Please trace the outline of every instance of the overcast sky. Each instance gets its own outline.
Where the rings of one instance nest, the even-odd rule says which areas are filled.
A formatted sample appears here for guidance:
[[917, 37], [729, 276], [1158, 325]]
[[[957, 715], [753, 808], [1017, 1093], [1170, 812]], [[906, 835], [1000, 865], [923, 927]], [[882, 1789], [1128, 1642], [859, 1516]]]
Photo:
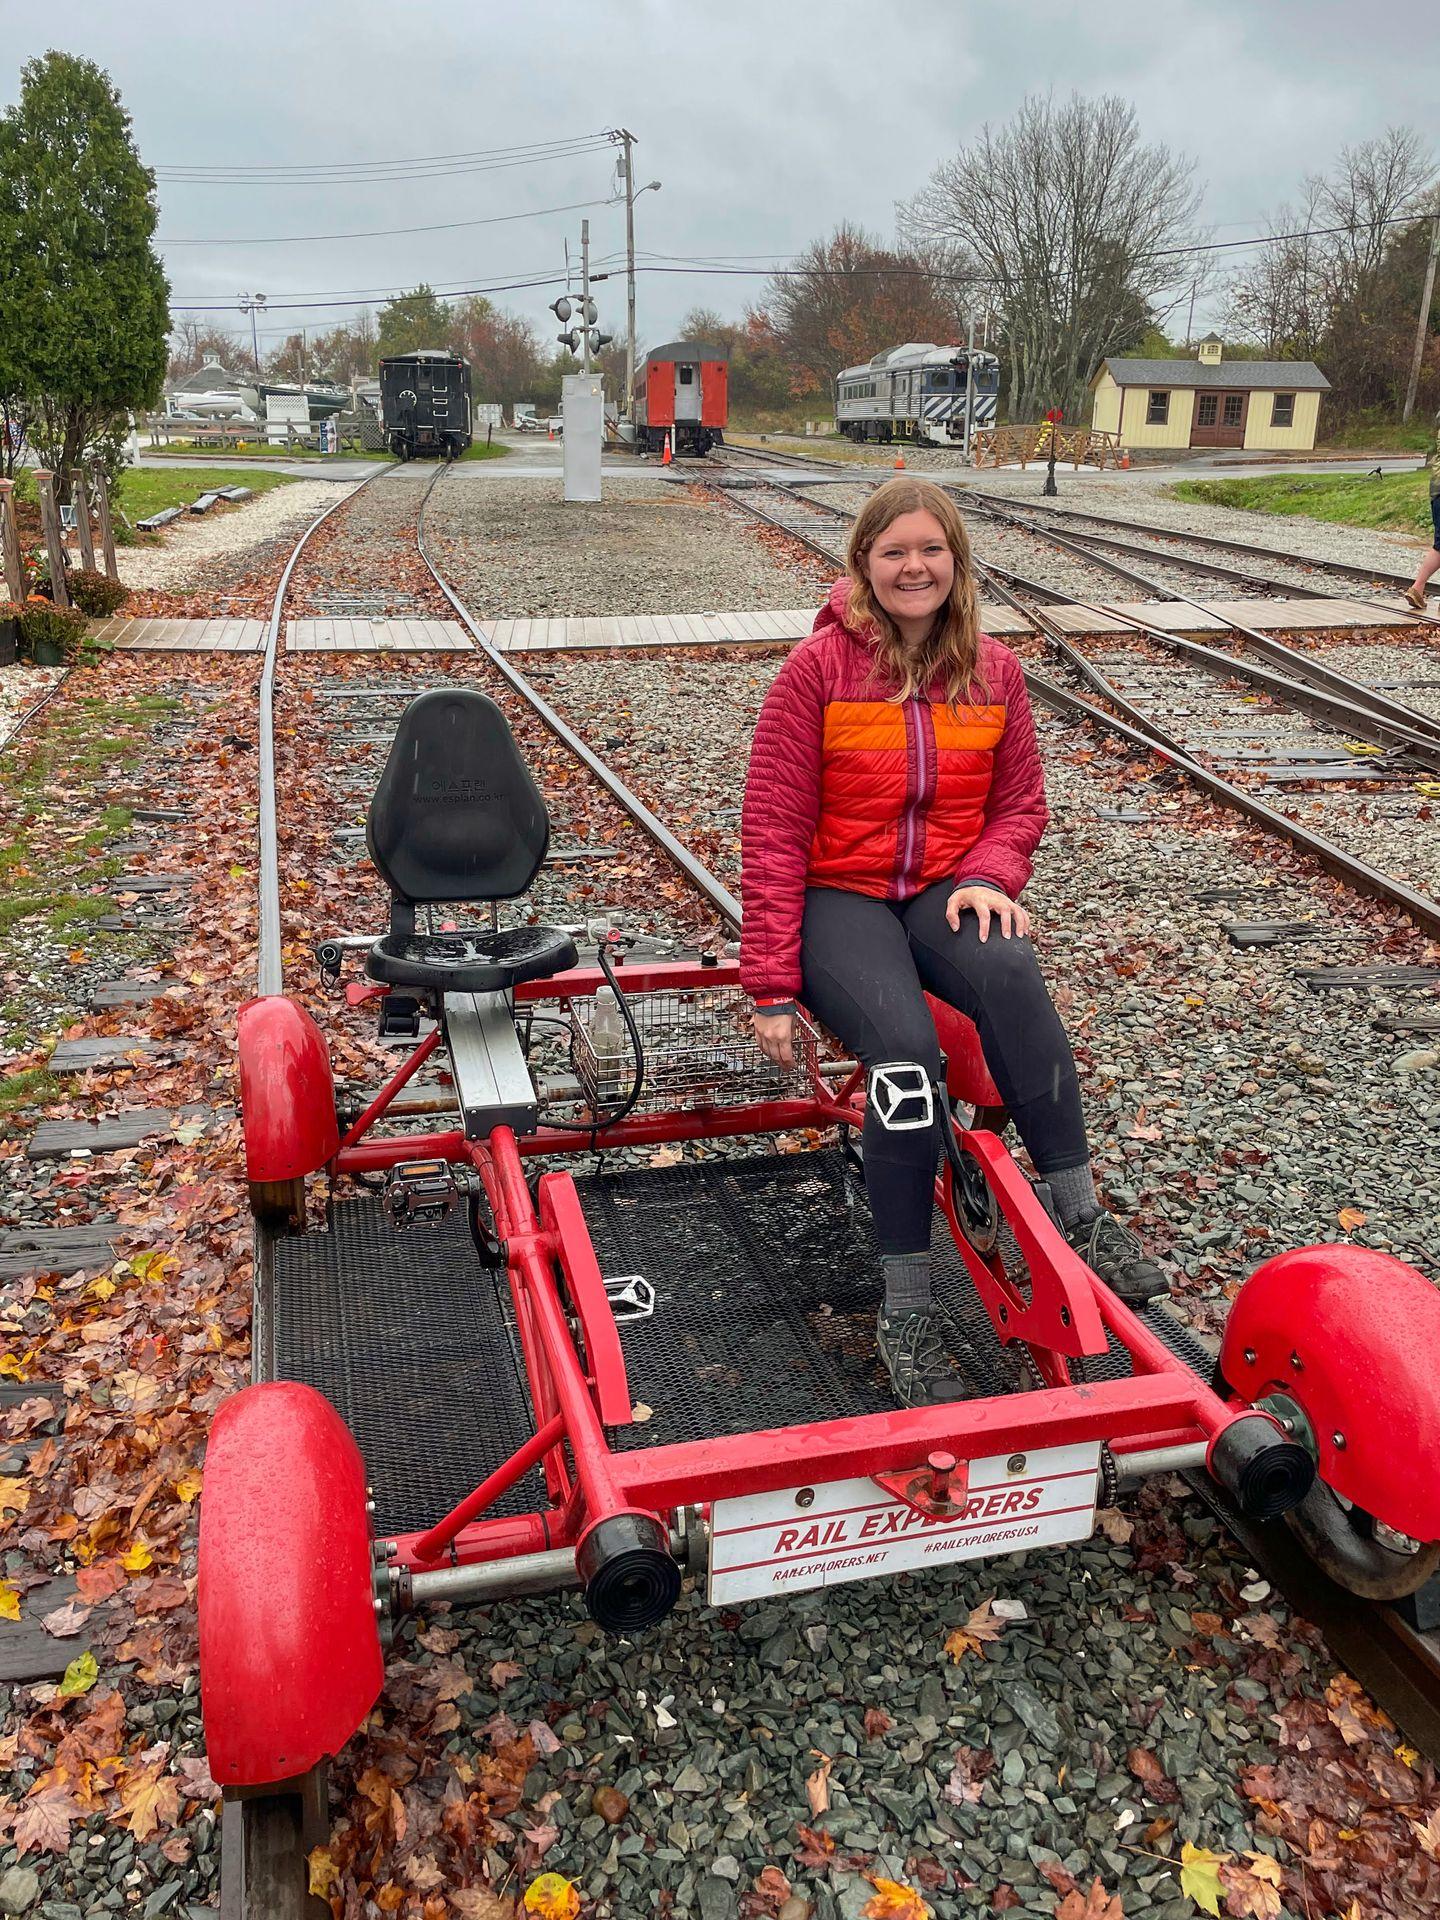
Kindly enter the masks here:
[[[389, 161], [558, 141], [624, 124], [637, 135], [636, 183], [663, 182], [636, 206], [640, 265], [675, 266], [681, 258], [763, 269], [848, 218], [889, 237], [896, 204], [986, 121], [1003, 122], [1029, 90], [1118, 92], [1135, 103], [1145, 136], [1186, 152], [1206, 190], [1203, 217], [1221, 240], [1256, 232], [1267, 210], [1339, 150], [1397, 123], [1436, 125], [1436, 10], [1415, 0], [1383, 0], [1363, 8], [1333, 0], [967, 0], [582, 0], [248, 0], [231, 7], [200, 0], [0, 0], [0, 105], [16, 98], [22, 62], [55, 46], [96, 59], [117, 81], [145, 161], [156, 168], [267, 167]], [[595, 255], [619, 255], [622, 275], [596, 291], [607, 331], [624, 334], [623, 206], [570, 206], [612, 193], [613, 155], [599, 150], [538, 164], [406, 182], [204, 184], [161, 177], [159, 234], [176, 309], [224, 302], [216, 322], [249, 332], [233, 304], [242, 290], [268, 294], [267, 341], [300, 325], [328, 325], [363, 297], [417, 283], [468, 289], [559, 273], [588, 212]], [[764, 279], [642, 272], [637, 328], [652, 344], [672, 336], [680, 316], [699, 301], [737, 317]], [[493, 297], [554, 330], [546, 306], [559, 289], [498, 292]], [[399, 228], [385, 237], [309, 238]]]

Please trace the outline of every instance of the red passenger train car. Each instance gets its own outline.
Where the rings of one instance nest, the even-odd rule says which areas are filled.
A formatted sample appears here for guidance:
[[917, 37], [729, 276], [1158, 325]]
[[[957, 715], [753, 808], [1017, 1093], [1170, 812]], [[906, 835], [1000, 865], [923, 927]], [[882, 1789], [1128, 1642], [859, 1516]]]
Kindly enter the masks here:
[[673, 454], [705, 455], [711, 447], [722, 444], [728, 409], [728, 352], [724, 347], [684, 340], [652, 349], [636, 372], [634, 417], [637, 443], [648, 452], [660, 452], [673, 428]]

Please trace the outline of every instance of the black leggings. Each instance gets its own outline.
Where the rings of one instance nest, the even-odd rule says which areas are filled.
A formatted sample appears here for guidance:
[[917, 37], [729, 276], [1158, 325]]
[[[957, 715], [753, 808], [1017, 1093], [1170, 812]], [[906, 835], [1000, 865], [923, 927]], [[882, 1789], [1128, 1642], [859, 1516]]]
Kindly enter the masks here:
[[[888, 901], [832, 889], [808, 889], [802, 927], [803, 1004], [868, 1068], [882, 1062], [919, 1061], [934, 1080], [942, 1067], [939, 1043], [924, 991], [958, 1009], [977, 1025], [989, 1071], [1041, 1176], [1085, 1164], [1089, 1157], [1073, 1056], [1028, 938], [1004, 937], [995, 919], [983, 944], [974, 912], [963, 913], [958, 933], [946, 923], [945, 906], [954, 884], [947, 880], [906, 901]], [[878, 1241], [885, 1254], [908, 1254], [928, 1249], [938, 1140], [932, 1131], [886, 1131], [873, 1111], [867, 1114], [863, 1135], [866, 1186]]]

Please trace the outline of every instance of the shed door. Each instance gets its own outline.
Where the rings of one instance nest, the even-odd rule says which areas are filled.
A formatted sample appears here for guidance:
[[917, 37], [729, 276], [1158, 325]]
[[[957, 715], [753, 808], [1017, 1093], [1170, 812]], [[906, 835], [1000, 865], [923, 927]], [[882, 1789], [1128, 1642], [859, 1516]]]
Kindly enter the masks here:
[[1196, 446], [1243, 447], [1249, 396], [1248, 392], [1202, 391], [1196, 393], [1190, 445]]

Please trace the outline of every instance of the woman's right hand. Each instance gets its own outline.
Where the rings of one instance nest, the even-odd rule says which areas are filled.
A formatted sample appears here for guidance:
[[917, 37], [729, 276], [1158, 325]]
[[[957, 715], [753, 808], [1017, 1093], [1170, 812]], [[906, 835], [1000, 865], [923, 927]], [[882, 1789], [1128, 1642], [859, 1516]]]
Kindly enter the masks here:
[[754, 1032], [759, 1045], [767, 1059], [782, 1067], [794, 1066], [794, 1049], [793, 1045], [795, 1018], [791, 1013], [768, 1014], [758, 1009], [752, 1016]]

